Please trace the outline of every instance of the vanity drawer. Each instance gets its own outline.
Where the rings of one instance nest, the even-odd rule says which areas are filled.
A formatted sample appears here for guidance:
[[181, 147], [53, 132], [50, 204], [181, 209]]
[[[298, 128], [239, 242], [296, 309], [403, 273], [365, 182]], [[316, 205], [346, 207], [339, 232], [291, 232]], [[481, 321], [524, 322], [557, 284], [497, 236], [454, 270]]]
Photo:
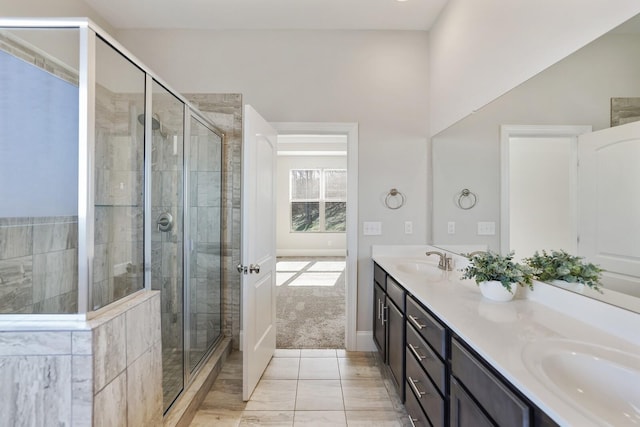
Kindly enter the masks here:
[[458, 379], [475, 399], [499, 426], [531, 426], [531, 409], [528, 404], [515, 394], [479, 360], [466, 349], [454, 338], [452, 342], [451, 355], [451, 365], [452, 375]]
[[411, 357], [415, 358], [422, 367], [427, 373], [440, 392], [444, 395], [445, 393], [446, 376], [445, 365], [436, 355], [412, 326], [406, 326], [406, 332], [407, 358]]
[[[415, 395], [412, 391], [407, 391], [407, 398], [404, 402], [404, 407], [407, 411], [407, 415], [411, 418], [411, 425], [417, 427], [431, 427], [429, 420], [422, 409]], [[409, 387], [407, 384], [407, 388]]]
[[378, 264], [374, 263], [374, 278], [375, 282], [377, 282], [379, 286], [386, 290], [386, 273]]
[[406, 392], [406, 399], [404, 405], [408, 415], [411, 420], [411, 425], [417, 427], [432, 427], [427, 417], [423, 411], [417, 399], [412, 391]]
[[430, 421], [434, 427], [444, 426], [445, 405], [445, 401], [430, 380], [427, 375], [407, 348], [406, 361], [406, 380], [407, 394], [412, 393], [417, 399]]
[[447, 332], [445, 328], [422, 308], [411, 296], [406, 299], [406, 312], [407, 320], [418, 332], [422, 337], [433, 349], [442, 360], [446, 359]]
[[404, 313], [404, 290], [391, 276], [387, 276], [387, 294], [388, 296], [400, 310]]

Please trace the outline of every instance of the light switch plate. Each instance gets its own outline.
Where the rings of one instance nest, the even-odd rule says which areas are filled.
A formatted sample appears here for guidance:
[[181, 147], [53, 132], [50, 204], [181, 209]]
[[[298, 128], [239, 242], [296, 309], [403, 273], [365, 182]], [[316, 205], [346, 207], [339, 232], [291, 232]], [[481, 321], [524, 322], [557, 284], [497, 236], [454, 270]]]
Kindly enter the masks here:
[[382, 233], [382, 223], [380, 222], [364, 222], [363, 225], [363, 234], [366, 235], [381, 235]]
[[478, 222], [477, 225], [477, 234], [480, 235], [495, 235], [495, 222]]

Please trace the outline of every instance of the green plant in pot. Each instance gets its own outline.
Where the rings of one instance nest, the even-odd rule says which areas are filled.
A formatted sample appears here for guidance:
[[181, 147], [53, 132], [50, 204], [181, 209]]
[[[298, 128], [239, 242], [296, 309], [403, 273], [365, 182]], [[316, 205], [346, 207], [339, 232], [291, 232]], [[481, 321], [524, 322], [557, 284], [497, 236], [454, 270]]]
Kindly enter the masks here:
[[536, 271], [535, 276], [537, 280], [546, 282], [563, 281], [569, 283], [586, 285], [595, 290], [601, 292], [600, 286], [602, 286], [600, 282], [601, 274], [604, 270], [598, 266], [591, 263], [584, 262], [582, 257], [572, 255], [563, 250], [558, 251], [553, 250], [549, 253], [543, 249], [541, 252], [536, 251], [533, 256], [525, 259], [526, 264]]
[[463, 274], [462, 279], [474, 279], [480, 288], [483, 295], [488, 298], [499, 301], [507, 301], [512, 299], [515, 294], [513, 287], [514, 283], [524, 287], [526, 285], [533, 290], [533, 269], [526, 265], [519, 264], [513, 260], [515, 252], [511, 252], [506, 255], [502, 255], [489, 251], [485, 252], [473, 253], [469, 256], [470, 264], [462, 270]]

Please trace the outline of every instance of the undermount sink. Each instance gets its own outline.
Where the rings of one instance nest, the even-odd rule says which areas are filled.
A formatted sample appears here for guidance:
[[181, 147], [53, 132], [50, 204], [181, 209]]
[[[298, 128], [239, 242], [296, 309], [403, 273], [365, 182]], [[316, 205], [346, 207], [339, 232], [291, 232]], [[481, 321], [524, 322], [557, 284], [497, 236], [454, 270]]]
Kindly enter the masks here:
[[443, 275], [443, 270], [439, 269], [437, 265], [426, 261], [419, 261], [407, 261], [397, 264], [396, 267], [401, 272], [427, 278], [431, 280], [437, 280], [442, 279]]
[[580, 411], [588, 414], [590, 418], [601, 420], [605, 425], [620, 426], [640, 426], [640, 357], [610, 348], [582, 342], [558, 339], [533, 342], [524, 347], [522, 357], [528, 370], [543, 384], [566, 402], [572, 405]]

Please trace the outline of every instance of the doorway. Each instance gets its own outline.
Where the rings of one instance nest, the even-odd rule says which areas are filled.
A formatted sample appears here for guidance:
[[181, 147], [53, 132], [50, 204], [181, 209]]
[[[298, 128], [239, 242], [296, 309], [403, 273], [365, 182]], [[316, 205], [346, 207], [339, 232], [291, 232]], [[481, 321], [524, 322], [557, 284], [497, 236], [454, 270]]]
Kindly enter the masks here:
[[279, 343], [298, 348], [343, 348], [356, 351], [357, 245], [357, 124], [315, 123], [271, 123], [279, 133], [278, 146], [278, 195], [277, 255], [277, 285], [280, 305], [275, 304], [279, 315], [278, 328], [282, 333]]
[[517, 258], [531, 257], [536, 250], [545, 249], [562, 249], [576, 254], [577, 245], [577, 135], [590, 131], [590, 127], [580, 126], [502, 126], [501, 149], [502, 169], [501, 244], [502, 252], [515, 251]]

